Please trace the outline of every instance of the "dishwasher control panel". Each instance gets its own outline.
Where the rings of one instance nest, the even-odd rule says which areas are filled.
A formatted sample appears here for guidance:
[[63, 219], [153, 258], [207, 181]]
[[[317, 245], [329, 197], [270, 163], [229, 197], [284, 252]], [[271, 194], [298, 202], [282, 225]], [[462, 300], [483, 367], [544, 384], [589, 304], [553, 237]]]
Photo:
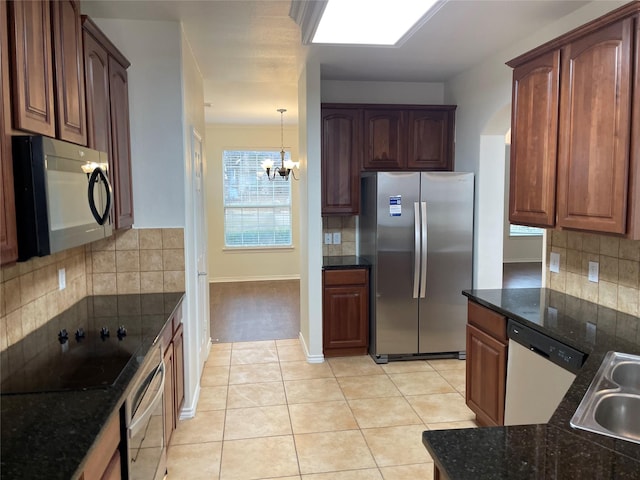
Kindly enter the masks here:
[[577, 373], [582, 366], [588, 355], [572, 347], [566, 345], [538, 331], [523, 325], [511, 319], [508, 319], [507, 334], [509, 338], [541, 356], [573, 373]]

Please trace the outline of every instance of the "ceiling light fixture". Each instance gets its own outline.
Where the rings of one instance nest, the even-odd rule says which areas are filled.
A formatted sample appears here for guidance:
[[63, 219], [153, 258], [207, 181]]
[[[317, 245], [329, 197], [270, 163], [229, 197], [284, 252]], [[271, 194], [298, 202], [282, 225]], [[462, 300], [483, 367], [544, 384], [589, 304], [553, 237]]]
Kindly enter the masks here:
[[426, 22], [439, 8], [445, 1], [431, 0], [328, 0], [314, 34], [312, 43], [319, 44], [385, 45], [389, 46], [396, 45], [402, 40], [406, 38]]
[[[285, 160], [285, 154], [283, 136], [283, 114], [288, 110], [284, 109], [279, 109], [277, 110], [281, 115], [281, 149], [280, 153], [281, 157], [281, 166], [274, 169], [273, 160], [269, 159], [264, 160], [261, 165], [263, 169], [264, 169], [269, 180], [273, 180], [277, 174], [288, 181], [290, 173], [295, 180], [299, 180], [295, 175], [294, 168], [299, 168], [299, 162], [294, 162], [290, 160]], [[271, 175], [271, 171], [273, 168], [273, 175]]]

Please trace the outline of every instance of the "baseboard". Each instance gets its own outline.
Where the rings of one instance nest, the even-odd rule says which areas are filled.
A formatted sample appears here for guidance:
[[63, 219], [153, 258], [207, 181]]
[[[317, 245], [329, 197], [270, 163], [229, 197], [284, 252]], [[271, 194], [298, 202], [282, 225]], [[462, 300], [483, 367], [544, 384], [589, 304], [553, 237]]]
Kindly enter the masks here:
[[209, 283], [222, 283], [241, 282], [264, 281], [294, 280], [300, 280], [300, 275], [270, 275], [268, 276], [254, 276], [246, 277], [248, 276], [236, 277], [218, 277], [214, 279], [209, 279]]
[[200, 386], [199, 380], [196, 387], [192, 404], [188, 406], [184, 404], [180, 412], [179, 419], [182, 420], [187, 419], [194, 418], [196, 414], [196, 410], [198, 402], [201, 389]]
[[316, 364], [323, 363], [324, 361], [324, 355], [312, 355], [310, 354], [303, 336], [301, 332], [299, 334], [299, 339], [302, 345], [303, 351], [307, 359], [308, 363]]
[[520, 259], [505, 259], [504, 258], [503, 263], [542, 263], [542, 259], [538, 258], [524, 259], [518, 258]]

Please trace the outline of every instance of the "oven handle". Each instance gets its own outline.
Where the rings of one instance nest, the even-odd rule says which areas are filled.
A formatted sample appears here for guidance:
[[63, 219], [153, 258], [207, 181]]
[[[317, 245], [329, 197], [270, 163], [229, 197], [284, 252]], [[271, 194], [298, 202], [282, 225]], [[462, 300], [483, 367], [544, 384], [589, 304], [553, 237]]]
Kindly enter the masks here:
[[158, 367], [156, 373], [153, 378], [149, 383], [149, 385], [153, 384], [158, 376], [161, 375], [160, 385], [154, 399], [152, 400], [147, 408], [139, 417], [132, 421], [128, 428], [128, 435], [130, 439], [136, 436], [140, 429], [147, 424], [147, 421], [162, 400], [164, 392], [165, 376], [165, 365], [163, 360]]

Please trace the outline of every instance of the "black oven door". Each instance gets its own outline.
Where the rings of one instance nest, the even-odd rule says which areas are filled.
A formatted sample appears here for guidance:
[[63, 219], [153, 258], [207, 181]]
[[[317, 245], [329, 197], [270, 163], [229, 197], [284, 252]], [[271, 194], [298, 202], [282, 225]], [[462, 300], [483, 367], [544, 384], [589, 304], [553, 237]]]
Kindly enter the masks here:
[[159, 347], [153, 350], [152, 361], [146, 362], [147, 367], [142, 369], [139, 382], [128, 399], [126, 408], [127, 416], [126, 420], [127, 428], [129, 480], [151, 480], [162, 479], [166, 472], [166, 449], [164, 443], [164, 436], [163, 399], [165, 376], [165, 367], [162, 361], [161, 351]]

